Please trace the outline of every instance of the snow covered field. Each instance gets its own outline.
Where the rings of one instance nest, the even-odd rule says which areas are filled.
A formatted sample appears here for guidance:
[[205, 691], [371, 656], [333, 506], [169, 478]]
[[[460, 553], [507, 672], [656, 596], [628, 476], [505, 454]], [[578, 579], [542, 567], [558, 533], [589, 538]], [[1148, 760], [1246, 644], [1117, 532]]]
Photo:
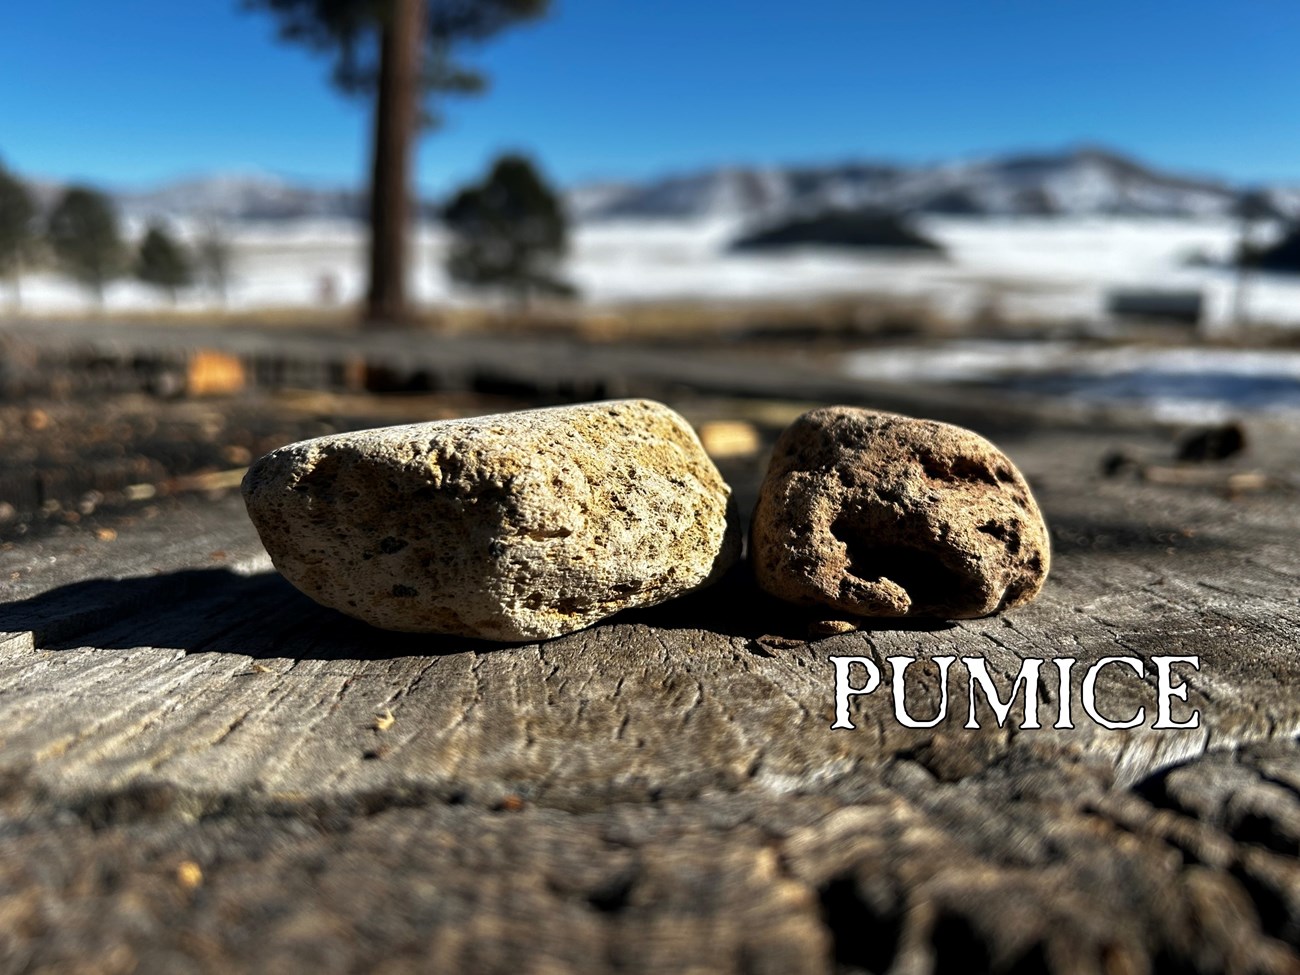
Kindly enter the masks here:
[[1063, 397], [1084, 405], [1106, 403], [1142, 408], [1157, 418], [1174, 422], [1204, 423], [1221, 422], [1246, 414], [1266, 414], [1300, 422], [1300, 352], [1281, 350], [1258, 351], [1226, 348], [1091, 347], [1074, 342], [1042, 341], [1038, 342], [956, 341], [939, 346], [880, 348], [848, 355], [841, 360], [844, 373], [861, 378], [906, 383], [922, 382], [996, 384], [1000, 390]]
[[[1187, 265], [1193, 254], [1211, 262], [1224, 261], [1236, 245], [1236, 226], [1222, 218], [1080, 217], [928, 217], [918, 227], [946, 247], [944, 258], [805, 250], [782, 254], [728, 254], [727, 245], [740, 229], [734, 220], [598, 222], [578, 228], [568, 272], [590, 302], [601, 303], [671, 299], [742, 300], [850, 294], [881, 295], [921, 305], [959, 323], [978, 313], [1024, 322], [1095, 321], [1102, 317], [1106, 290], [1115, 286], [1203, 291], [1209, 333], [1230, 324], [1235, 275], [1222, 267]], [[358, 224], [340, 220], [302, 220], [297, 222], [237, 225], [231, 232], [234, 254], [229, 306], [237, 310], [319, 304], [327, 291], [340, 303], [357, 301], [363, 288], [364, 232]], [[1249, 286], [1248, 305], [1252, 321], [1300, 327], [1300, 277], [1256, 275]], [[419, 232], [412, 272], [415, 295], [426, 304], [472, 300], [451, 288], [440, 266], [445, 242], [436, 227]], [[78, 313], [90, 305], [75, 284], [43, 272], [23, 279], [23, 307], [41, 314]], [[167, 300], [135, 281], [120, 280], [108, 286], [107, 305], [113, 311], [162, 309]], [[180, 299], [183, 310], [214, 306], [213, 296], [195, 288]]]

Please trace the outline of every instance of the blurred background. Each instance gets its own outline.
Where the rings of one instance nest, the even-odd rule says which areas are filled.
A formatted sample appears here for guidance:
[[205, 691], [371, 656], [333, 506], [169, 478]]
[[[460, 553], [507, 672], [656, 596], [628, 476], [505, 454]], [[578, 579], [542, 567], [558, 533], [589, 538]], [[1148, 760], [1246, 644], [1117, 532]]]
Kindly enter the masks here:
[[[1134, 409], [1159, 422], [1224, 425], [1256, 417], [1291, 423], [1300, 411], [1300, 96], [1291, 48], [1300, 11], [1286, 4], [1111, 2], [753, 2], [613, 4], [589, 0], [389, 0], [218, 0], [70, 3], [9, 7], [0, 36], [0, 374], [11, 454], [28, 466], [0, 486], [9, 523], [177, 477], [228, 473], [279, 438], [374, 422], [620, 393], [820, 399], [958, 390], [1076, 410]], [[162, 435], [109, 427], [95, 440], [71, 403], [124, 410], [150, 430], [158, 412], [122, 395], [166, 400], [228, 397], [158, 448], [119, 455], [118, 446]], [[90, 466], [98, 448], [107, 450], [98, 479], [48, 471]], [[258, 422], [229, 419], [256, 391]], [[195, 447], [204, 424], [219, 427], [208, 453]], [[59, 423], [69, 456], [46, 457]], [[760, 441], [732, 428], [724, 451]], [[630, 354], [589, 360], [581, 350], [622, 348]]]

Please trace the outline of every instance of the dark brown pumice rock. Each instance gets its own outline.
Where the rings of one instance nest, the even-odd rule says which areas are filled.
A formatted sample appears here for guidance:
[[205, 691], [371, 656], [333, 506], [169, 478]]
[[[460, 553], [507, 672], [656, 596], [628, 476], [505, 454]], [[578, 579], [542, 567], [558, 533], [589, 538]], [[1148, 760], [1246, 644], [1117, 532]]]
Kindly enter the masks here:
[[1041, 590], [1050, 566], [1049, 538], [1044, 519], [1021, 473], [997, 447], [969, 430], [938, 422], [849, 407], [829, 407], [806, 412], [781, 434], [760, 492], [751, 527], [751, 554], [756, 581], [766, 592], [793, 603], [830, 607], [848, 616], [979, 618], [1029, 601]]

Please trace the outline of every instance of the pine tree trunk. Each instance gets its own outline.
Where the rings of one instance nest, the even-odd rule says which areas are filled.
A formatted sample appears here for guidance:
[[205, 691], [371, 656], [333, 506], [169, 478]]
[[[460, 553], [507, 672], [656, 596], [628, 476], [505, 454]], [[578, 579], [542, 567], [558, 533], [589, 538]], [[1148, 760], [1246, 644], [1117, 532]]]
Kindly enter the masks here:
[[14, 315], [20, 315], [22, 308], [22, 296], [21, 279], [23, 268], [20, 260], [16, 260], [10, 272], [11, 292], [11, 309]]
[[1239, 331], [1245, 329], [1248, 324], [1248, 291], [1253, 254], [1252, 249], [1253, 241], [1252, 224], [1249, 219], [1243, 219], [1240, 227], [1235, 285], [1233, 293], [1230, 320], [1231, 327]]
[[411, 161], [420, 91], [421, 55], [423, 48], [424, 0], [393, 0], [391, 18], [382, 29], [378, 94], [376, 104], [370, 208], [371, 229], [370, 278], [365, 318], [366, 324], [388, 324], [404, 322], [411, 317], [405, 290], [408, 233], [411, 213]]

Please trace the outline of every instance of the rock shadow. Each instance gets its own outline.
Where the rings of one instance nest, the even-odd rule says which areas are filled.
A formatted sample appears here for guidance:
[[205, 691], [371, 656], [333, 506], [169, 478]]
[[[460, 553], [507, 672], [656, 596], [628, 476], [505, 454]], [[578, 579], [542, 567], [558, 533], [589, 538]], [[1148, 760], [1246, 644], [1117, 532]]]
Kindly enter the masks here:
[[253, 657], [333, 660], [385, 658], [412, 655], [426, 656], [495, 649], [511, 645], [457, 637], [392, 632], [378, 629], [311, 601], [274, 571], [245, 576], [222, 568], [186, 570], [145, 577], [87, 580], [65, 585], [25, 600], [0, 605], [0, 632], [31, 632], [37, 649], [62, 650], [89, 647], [104, 649], [166, 648], [195, 652], [236, 653]]
[[[838, 616], [833, 610], [795, 606], [767, 593], [756, 584], [748, 561], [736, 566], [714, 585], [656, 606], [625, 611], [612, 618], [610, 622], [639, 623], [665, 629], [707, 630], [727, 636], [755, 640], [769, 637], [792, 642], [803, 642], [825, 638], [829, 633], [817, 631], [817, 623]], [[954, 628], [957, 624], [945, 619], [910, 617], [857, 620], [857, 629], [864, 631], [940, 631]]]
[[[278, 658], [332, 660], [444, 655], [470, 651], [508, 650], [521, 644], [381, 630], [313, 602], [274, 571], [245, 576], [221, 567], [122, 579], [92, 579], [64, 585], [28, 599], [0, 605], [0, 632], [30, 632], [39, 650], [166, 648], [190, 652], [234, 653], [258, 659]], [[827, 614], [786, 604], [757, 588], [747, 564], [739, 565], [713, 586], [657, 606], [626, 611], [600, 623], [638, 623], [659, 628], [704, 630], [749, 640], [771, 638], [798, 643], [821, 638], [813, 626]], [[861, 630], [944, 630], [956, 625], [946, 620], [883, 619], [862, 622]]]

